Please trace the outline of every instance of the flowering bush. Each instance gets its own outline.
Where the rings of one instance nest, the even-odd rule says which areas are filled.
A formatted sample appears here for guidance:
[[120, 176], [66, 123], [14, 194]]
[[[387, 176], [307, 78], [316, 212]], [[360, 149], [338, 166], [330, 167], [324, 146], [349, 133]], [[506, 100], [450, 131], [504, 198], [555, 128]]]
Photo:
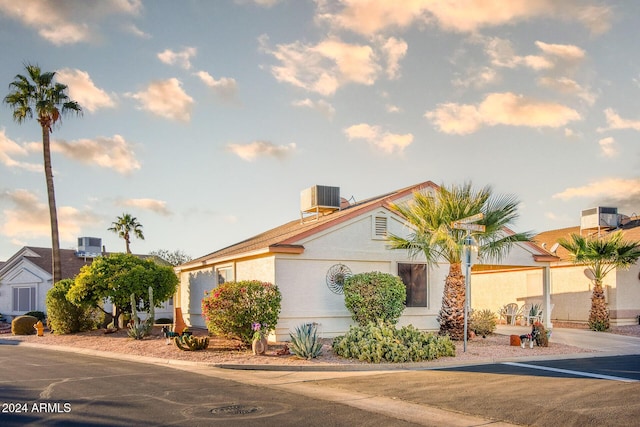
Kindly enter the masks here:
[[[237, 338], [248, 344], [252, 341], [256, 332], [264, 336], [277, 324], [281, 308], [281, 294], [277, 286], [270, 283], [251, 280], [252, 281], [227, 282], [206, 293], [202, 301], [202, 311], [208, 329], [211, 333], [227, 337]], [[254, 324], [259, 324], [258, 330], [254, 329]]]

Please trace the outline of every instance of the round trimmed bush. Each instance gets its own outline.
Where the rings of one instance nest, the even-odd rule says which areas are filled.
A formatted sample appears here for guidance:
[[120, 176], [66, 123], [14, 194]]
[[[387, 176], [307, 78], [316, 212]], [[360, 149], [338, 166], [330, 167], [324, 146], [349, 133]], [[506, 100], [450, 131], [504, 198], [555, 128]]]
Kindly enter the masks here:
[[18, 316], [13, 319], [11, 325], [11, 331], [13, 335], [31, 335], [36, 333], [34, 326], [39, 320], [34, 316], [22, 315], [23, 316]]
[[353, 275], [346, 279], [343, 287], [346, 307], [352, 314], [352, 319], [362, 326], [382, 321], [392, 324], [396, 324], [405, 307], [406, 293], [406, 287], [399, 277], [391, 274], [378, 272], [371, 272]]
[[205, 318], [208, 330], [212, 333], [223, 336], [237, 338], [248, 344], [252, 342], [255, 331], [252, 324], [260, 324], [260, 329], [268, 331], [275, 329], [277, 324], [281, 308], [281, 294], [277, 286], [270, 283], [253, 280], [248, 281], [228, 282], [220, 285], [216, 288], [206, 293], [202, 301], [202, 313]]
[[98, 311], [87, 304], [74, 304], [66, 298], [69, 290], [74, 284], [73, 279], [63, 279], [55, 284], [47, 293], [46, 298], [46, 302], [48, 317], [48, 324], [50, 328], [56, 334], [65, 334], [91, 330], [93, 329], [98, 321]]

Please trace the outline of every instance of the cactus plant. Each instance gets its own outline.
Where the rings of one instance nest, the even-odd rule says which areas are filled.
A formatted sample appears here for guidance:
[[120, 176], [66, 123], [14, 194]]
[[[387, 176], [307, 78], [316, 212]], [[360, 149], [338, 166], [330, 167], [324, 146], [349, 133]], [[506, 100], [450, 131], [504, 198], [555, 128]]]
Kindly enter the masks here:
[[315, 358], [322, 353], [322, 344], [318, 342], [317, 331], [317, 325], [314, 323], [307, 323], [296, 328], [295, 333], [296, 334], [290, 333], [291, 342], [290, 349], [292, 353], [301, 358], [310, 359]]
[[13, 319], [11, 325], [11, 331], [13, 335], [31, 335], [36, 333], [34, 326], [38, 320], [35, 316], [21, 315], [23, 316], [18, 316]]
[[137, 340], [143, 339], [151, 330], [153, 328], [155, 311], [154, 313], [153, 291], [152, 287], [149, 287], [149, 304], [150, 308], [146, 320], [142, 320], [139, 318], [137, 313], [135, 295], [132, 293], [130, 297], [131, 299], [132, 318], [132, 322], [129, 326], [128, 335]]
[[174, 340], [175, 345], [181, 350], [186, 351], [194, 351], [203, 350], [207, 348], [209, 344], [209, 337], [198, 337], [191, 335], [184, 335], [181, 337], [175, 337]]

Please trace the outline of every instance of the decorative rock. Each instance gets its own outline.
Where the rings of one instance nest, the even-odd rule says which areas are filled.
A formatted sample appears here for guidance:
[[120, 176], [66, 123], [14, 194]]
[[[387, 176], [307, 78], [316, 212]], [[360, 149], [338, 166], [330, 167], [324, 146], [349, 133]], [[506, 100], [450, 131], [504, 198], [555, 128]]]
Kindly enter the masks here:
[[510, 346], [519, 346], [521, 345], [521, 341], [519, 335], [510, 335]]

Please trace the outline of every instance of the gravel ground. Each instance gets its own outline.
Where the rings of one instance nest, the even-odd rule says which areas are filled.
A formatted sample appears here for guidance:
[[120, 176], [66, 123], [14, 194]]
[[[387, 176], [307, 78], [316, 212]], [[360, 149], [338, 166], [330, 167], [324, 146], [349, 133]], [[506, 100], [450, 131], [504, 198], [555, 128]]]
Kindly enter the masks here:
[[[34, 335], [26, 336], [13, 336], [9, 334], [0, 334], [0, 339], [12, 340], [53, 346], [74, 347], [109, 352], [205, 363], [219, 365], [227, 364], [244, 365], [282, 365], [301, 366], [344, 365], [367, 365], [367, 363], [343, 358], [336, 355], [331, 348], [332, 339], [323, 339], [323, 352], [318, 358], [311, 360], [301, 359], [282, 350], [285, 343], [271, 343], [265, 355], [261, 356], [253, 355], [250, 348], [246, 348], [240, 342], [212, 337], [208, 350], [194, 352], [182, 351], [162, 337], [160, 327], [155, 327], [150, 336], [142, 340], [134, 340], [128, 337], [126, 331], [122, 330], [112, 334], [106, 334], [101, 330], [68, 335], [56, 335], [46, 332], [42, 338]], [[509, 345], [509, 336], [494, 334], [484, 338], [478, 337], [468, 341], [466, 353], [463, 349], [463, 342], [456, 342], [456, 357], [445, 357], [435, 361], [412, 363], [412, 366], [421, 365], [430, 366], [443, 363], [447, 364], [474, 361], [481, 361], [524, 356], [536, 356], [581, 353], [589, 353], [589, 350], [553, 343], [553, 336], [548, 347], [521, 348]], [[640, 337], [640, 326], [613, 327], [610, 333]], [[207, 334], [206, 330], [195, 330], [193, 335], [202, 336]]]

